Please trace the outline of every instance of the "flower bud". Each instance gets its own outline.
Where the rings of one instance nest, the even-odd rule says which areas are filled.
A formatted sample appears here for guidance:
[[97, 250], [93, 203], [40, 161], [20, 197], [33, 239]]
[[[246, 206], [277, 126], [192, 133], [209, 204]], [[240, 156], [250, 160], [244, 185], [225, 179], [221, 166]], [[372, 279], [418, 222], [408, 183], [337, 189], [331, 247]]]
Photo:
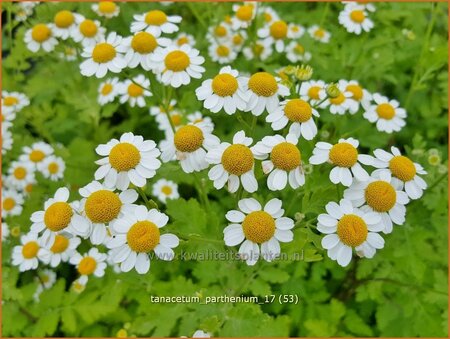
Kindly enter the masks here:
[[329, 97], [334, 98], [338, 97], [341, 93], [341, 92], [337, 84], [335, 83], [330, 83], [326, 88], [326, 92]]
[[296, 78], [301, 81], [306, 81], [311, 79], [313, 72], [313, 68], [308, 65], [301, 65], [297, 70], [295, 74]]

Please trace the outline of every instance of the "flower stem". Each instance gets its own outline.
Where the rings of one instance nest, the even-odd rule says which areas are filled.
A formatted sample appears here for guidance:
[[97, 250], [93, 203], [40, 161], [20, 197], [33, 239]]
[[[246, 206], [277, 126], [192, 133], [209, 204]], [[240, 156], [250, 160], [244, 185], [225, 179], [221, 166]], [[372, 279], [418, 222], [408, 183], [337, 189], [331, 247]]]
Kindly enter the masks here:
[[165, 113], [170, 124], [172, 130], [175, 135], [176, 130], [175, 127], [175, 126], [170, 115], [169, 109], [170, 111], [171, 93], [172, 95], [171, 87], [168, 87], [168, 91], [166, 93], [166, 86], [164, 85], [162, 85], [163, 95], [163, 101], [164, 113]]
[[147, 207], [147, 208], [152, 209], [157, 209], [159, 212], [159, 208], [157, 204], [154, 200], [148, 198], [145, 193], [143, 189], [139, 187], [136, 187], [136, 189], [144, 201]]

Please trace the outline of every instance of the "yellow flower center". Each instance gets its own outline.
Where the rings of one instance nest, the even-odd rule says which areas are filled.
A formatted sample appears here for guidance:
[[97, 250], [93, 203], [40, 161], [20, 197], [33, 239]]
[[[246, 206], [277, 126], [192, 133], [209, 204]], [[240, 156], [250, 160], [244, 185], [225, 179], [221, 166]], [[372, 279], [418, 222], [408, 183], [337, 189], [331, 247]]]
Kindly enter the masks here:
[[184, 36], [185, 37], [180, 37], [177, 41], [178, 46], [181, 46], [185, 44], [188, 44], [189, 42], [188, 38]]
[[9, 211], [13, 209], [15, 207], [16, 203], [14, 199], [10, 197], [6, 197], [8, 198], [3, 199], [3, 208], [5, 211]]
[[16, 226], [12, 228], [11, 231], [11, 235], [16, 238], [18, 238], [20, 236], [21, 232], [21, 230], [19, 226]]
[[50, 279], [49, 275], [48, 275], [44, 273], [44, 275], [43, 273], [40, 277], [40, 279], [44, 284], [49, 282], [50, 280]]
[[368, 185], [365, 191], [365, 198], [368, 205], [378, 212], [386, 212], [393, 208], [396, 202], [396, 191], [392, 185], [384, 181], [374, 181]]
[[353, 166], [357, 162], [358, 154], [357, 149], [352, 145], [346, 142], [342, 142], [334, 145], [330, 150], [329, 157], [332, 163], [340, 167], [344, 167], [348, 168]]
[[256, 55], [254, 56], [259, 56], [263, 53], [264, 49], [264, 46], [258, 43], [256, 43], [254, 44], [252, 49], [254, 54]]
[[264, 14], [264, 19], [267, 23], [268, 22], [272, 21], [272, 15], [270, 13], [266, 12]]
[[294, 145], [287, 142], [283, 142], [273, 147], [271, 154], [271, 160], [276, 168], [281, 169], [285, 171], [290, 171], [300, 166], [301, 160], [301, 154], [298, 148]]
[[242, 5], [244, 6], [240, 6], [238, 10], [236, 12], [236, 16], [239, 20], [244, 21], [249, 21], [252, 19], [253, 13], [253, 6], [251, 5]]
[[350, 15], [351, 20], [356, 23], [362, 23], [364, 21], [365, 17], [364, 11], [360, 10], [355, 10], [351, 12]]
[[214, 34], [218, 37], [222, 37], [226, 36], [227, 32], [227, 30], [224, 26], [218, 25], [220, 26], [215, 27], [214, 32]]
[[142, 87], [133, 83], [131, 83], [128, 87], [127, 91], [130, 97], [138, 97], [143, 95], [144, 91]]
[[73, 215], [73, 211], [71, 207], [68, 203], [64, 202], [56, 202], [49, 206], [46, 210], [44, 216], [44, 222], [47, 228], [53, 232], [57, 232], [62, 230], [68, 226], [70, 222]]
[[233, 36], [233, 40], [232, 40], [234, 45], [241, 45], [243, 41], [243, 37], [240, 35], [238, 34]]
[[54, 22], [57, 27], [62, 28], [66, 28], [72, 25], [73, 24], [75, 19], [73, 14], [70, 11], [66, 10], [62, 10], [57, 13], [54, 18]]
[[47, 25], [43, 24], [37, 24], [32, 28], [32, 32], [31, 34], [34, 41], [41, 43], [47, 40], [51, 37], [52, 33], [50, 29]]
[[174, 136], [174, 143], [177, 150], [183, 152], [194, 152], [202, 146], [204, 140], [204, 136], [202, 130], [196, 126], [192, 125], [188, 125], [182, 127], [177, 130]]
[[174, 113], [176, 114], [172, 114], [171, 117], [172, 123], [175, 125], [173, 126], [177, 126], [181, 125], [182, 121], [182, 116], [180, 114]]
[[229, 55], [230, 51], [228, 47], [224, 45], [219, 45], [216, 50], [217, 55], [221, 57], [227, 57]]
[[352, 93], [353, 94], [352, 98], [358, 101], [359, 101], [362, 99], [363, 95], [363, 90], [360, 85], [355, 84], [351, 84], [346, 87], [346, 91], [348, 91]]
[[33, 189], [33, 185], [31, 183], [27, 185], [26, 184], [25, 191], [27, 193], [31, 193]]
[[42, 161], [44, 159], [45, 155], [45, 153], [39, 150], [34, 150], [30, 153], [29, 158], [31, 161], [36, 163]]
[[140, 160], [141, 160], [141, 156], [139, 150], [132, 144], [125, 142], [115, 145], [111, 150], [109, 156], [109, 161], [112, 167], [119, 172], [128, 171], [136, 167]]
[[318, 28], [318, 30], [317, 28], [315, 32], [314, 30], [314, 36], [320, 39], [321, 37], [322, 39], [325, 35], [325, 30], [324, 30], [320, 28]]
[[242, 223], [243, 231], [247, 239], [253, 242], [260, 244], [266, 242], [272, 238], [275, 232], [275, 222], [272, 216], [268, 213], [264, 211], [254, 211], [247, 215]]
[[147, 54], [154, 51], [157, 46], [157, 41], [153, 35], [149, 33], [145, 32], [139, 32], [133, 36], [131, 43], [132, 49], [141, 54]]
[[25, 178], [27, 173], [26, 169], [23, 167], [17, 167], [16, 169], [15, 167], [13, 174], [16, 179], [21, 180]]
[[185, 52], [176, 50], [169, 53], [167, 55], [164, 60], [166, 68], [171, 71], [176, 72], [184, 71], [190, 64], [190, 58]]
[[276, 94], [278, 89], [278, 85], [274, 76], [266, 72], [260, 72], [253, 74], [250, 78], [248, 82], [248, 86], [253, 92], [259, 96], [268, 97], [272, 96]]
[[48, 165], [48, 170], [50, 174], [55, 174], [57, 173], [59, 169], [59, 165], [55, 162], [53, 162]]
[[129, 246], [134, 252], [143, 253], [147, 253], [154, 249], [159, 243], [160, 239], [160, 232], [158, 227], [153, 223], [149, 221], [145, 220], [146, 221], [140, 221], [131, 226], [127, 234], [127, 241]]
[[338, 105], [342, 104], [345, 100], [345, 97], [343, 93], [341, 92], [340, 91], [338, 96], [334, 98], [330, 98], [330, 100], [331, 104]]
[[53, 253], [61, 253], [65, 251], [68, 248], [69, 244], [69, 239], [64, 236], [57, 234], [55, 237], [54, 243], [50, 249]]
[[114, 2], [110, 1], [103, 1], [99, 3], [99, 11], [102, 13], [107, 14], [111, 14], [115, 12], [116, 10], [116, 5]]
[[308, 90], [307, 94], [311, 99], [318, 100], [320, 99], [320, 95], [319, 95], [321, 88], [322, 87], [316, 86], [311, 86]]
[[77, 267], [78, 271], [81, 275], [91, 275], [95, 270], [97, 266], [97, 262], [96, 261], [93, 257], [87, 256], [83, 258], [82, 258]]
[[6, 106], [11, 106], [15, 105], [19, 103], [18, 99], [16, 97], [8, 96], [3, 99], [3, 104]]
[[283, 39], [287, 36], [288, 28], [287, 23], [281, 20], [273, 23], [270, 27], [270, 33], [273, 38], [278, 39]]
[[305, 49], [302, 44], [297, 44], [294, 49], [294, 52], [298, 55], [303, 55], [305, 53]]
[[293, 122], [300, 122], [302, 123], [308, 121], [312, 116], [312, 109], [310, 105], [305, 101], [301, 99], [293, 99], [288, 101], [284, 109], [285, 114], [288, 119]]
[[100, 190], [91, 194], [87, 199], [85, 205], [85, 210], [86, 214], [91, 221], [95, 223], [105, 223], [109, 222], [114, 219], [119, 215], [122, 205], [122, 203], [118, 195], [111, 191], [107, 190]]
[[108, 43], [100, 43], [95, 46], [93, 50], [92, 55], [93, 60], [97, 63], [106, 63], [112, 60], [113, 60], [116, 55], [116, 52], [115, 47]]
[[241, 144], [235, 144], [229, 146], [224, 152], [221, 159], [221, 162], [225, 170], [230, 173], [239, 176], [249, 171], [253, 168], [254, 160], [253, 155], [249, 147]]
[[35, 241], [31, 241], [23, 245], [22, 250], [22, 254], [25, 259], [30, 259], [35, 258], [39, 250], [39, 246], [37, 242]]
[[395, 115], [395, 110], [392, 105], [391, 105], [387, 103], [383, 103], [379, 105], [378, 105], [376, 109], [376, 111], [379, 117], [386, 120], [391, 120]]
[[79, 29], [82, 34], [86, 37], [90, 38], [95, 36], [96, 35], [98, 30], [97, 26], [94, 21], [87, 19], [80, 24]]
[[112, 84], [107, 83], [105, 84], [104, 85], [101, 90], [101, 94], [105, 96], [111, 93], [113, 89], [113, 88]]
[[362, 244], [366, 240], [368, 232], [367, 226], [364, 220], [360, 217], [356, 215], [352, 214], [347, 214], [342, 217], [339, 221], [337, 225], [337, 234], [341, 241], [346, 245], [352, 247], [356, 247]]
[[169, 186], [163, 186], [161, 190], [163, 194], [168, 195], [170, 195], [172, 192], [172, 188]]
[[237, 91], [238, 87], [238, 83], [236, 78], [229, 74], [225, 73], [223, 74], [219, 74], [215, 76], [212, 82], [212, 88], [215, 94], [222, 97], [230, 96], [232, 95]]
[[145, 17], [145, 21], [148, 25], [159, 26], [167, 22], [167, 16], [163, 11], [157, 10], [152, 10], [147, 13]]
[[413, 162], [408, 158], [404, 156], [394, 156], [389, 163], [389, 167], [393, 175], [397, 178], [405, 182], [413, 180], [416, 174], [416, 168]]

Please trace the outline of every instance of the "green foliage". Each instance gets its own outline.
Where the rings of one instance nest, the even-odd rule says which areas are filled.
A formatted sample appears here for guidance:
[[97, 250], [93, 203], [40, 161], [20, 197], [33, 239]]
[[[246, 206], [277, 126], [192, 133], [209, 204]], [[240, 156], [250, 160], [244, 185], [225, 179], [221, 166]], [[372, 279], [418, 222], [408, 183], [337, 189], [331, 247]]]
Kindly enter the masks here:
[[[447, 196], [448, 110], [448, 35], [446, 3], [393, 3], [376, 3], [377, 11], [372, 14], [376, 28], [359, 36], [349, 34], [338, 23], [337, 15], [343, 7], [341, 3], [272, 3], [284, 20], [308, 26], [319, 23], [332, 33], [330, 44], [320, 44], [305, 36], [300, 40], [312, 55], [313, 77], [329, 82], [341, 79], [357, 79], [366, 89], [397, 99], [408, 112], [407, 126], [393, 136], [380, 132], [359, 114], [337, 117], [324, 110], [319, 121], [319, 140], [334, 142], [343, 137], [354, 137], [360, 140], [362, 152], [368, 154], [375, 149], [396, 145], [429, 172], [425, 179], [430, 186], [422, 198], [407, 205], [407, 222], [385, 237], [386, 245], [372, 260], [355, 258], [349, 267], [342, 268], [328, 258], [321, 246], [321, 237], [315, 228], [317, 214], [323, 213], [327, 201], [338, 201], [343, 190], [329, 183], [330, 165], [317, 166], [307, 175], [306, 184], [296, 191], [288, 188], [281, 192], [260, 191], [255, 195], [262, 203], [279, 196], [288, 217], [297, 218], [293, 242], [282, 245], [282, 251], [290, 257], [302, 253], [301, 259], [257, 263], [253, 268], [238, 260], [198, 260], [180, 255], [230, 250], [223, 244], [223, 230], [227, 225], [224, 214], [236, 207], [237, 195], [215, 190], [205, 171], [194, 175], [181, 172], [177, 163], [165, 163], [144, 190], [152, 198], [151, 186], [156, 179], [165, 178], [179, 183], [181, 197], [158, 206], [171, 218], [167, 230], [179, 236], [182, 244], [175, 250], [180, 259], [169, 262], [153, 260], [150, 273], [140, 276], [133, 272], [116, 274], [111, 266], [102, 279], [91, 278], [84, 292], [78, 293], [71, 287], [77, 272], [67, 263], [57, 268], [57, 282], [36, 300], [33, 296], [39, 284], [35, 272], [20, 273], [11, 264], [11, 250], [20, 240], [12, 236], [2, 247], [2, 336], [7, 337], [81, 336], [88, 337], [112, 337], [122, 328], [134, 336], [191, 336], [197, 328], [221, 337], [287, 336], [306, 337], [448, 337], [448, 200]], [[97, 166], [96, 146], [129, 131], [157, 141], [164, 137], [146, 108], [134, 108], [116, 103], [100, 106], [97, 101], [98, 79], [81, 77], [78, 60], [71, 62], [57, 58], [65, 44], [60, 44], [55, 52], [31, 54], [23, 42], [25, 31], [38, 22], [50, 22], [57, 11], [63, 9], [75, 10], [89, 18], [94, 18], [90, 3], [42, 3], [35, 10], [35, 14], [22, 24], [7, 20], [2, 27], [3, 89], [24, 92], [33, 103], [20, 113], [13, 126], [14, 147], [2, 160], [3, 172], [21, 153], [22, 147], [40, 139], [51, 143], [67, 164], [64, 180], [56, 183], [41, 178], [26, 202], [22, 215], [5, 219], [12, 228], [18, 226], [23, 234], [29, 231], [30, 216], [61, 186], [71, 187], [71, 200], [79, 199], [78, 189], [91, 181]], [[181, 31], [194, 35], [202, 55], [207, 56], [208, 42], [205, 38], [207, 26], [219, 23], [232, 10], [229, 3], [176, 3], [167, 8], [168, 13], [182, 15]], [[132, 16], [160, 5], [141, 3], [121, 3], [121, 16], [101, 23], [127, 37]], [[288, 63], [285, 57], [275, 54], [263, 63], [240, 58], [232, 65], [247, 74], [262, 69], [273, 72]], [[181, 109], [188, 113], [198, 111], [208, 115], [193, 93], [202, 81], [194, 81], [174, 94]], [[214, 134], [227, 142], [238, 129], [247, 128], [233, 117], [218, 113], [211, 116], [216, 126]], [[221, 296], [257, 296], [259, 303], [205, 303], [206, 297]], [[152, 303], [150, 296], [182, 296], [200, 297], [200, 303]], [[264, 303], [265, 296], [295, 295], [299, 303]], [[253, 136], [256, 141], [274, 132], [260, 118]], [[213, 77], [221, 67], [206, 57], [204, 80]], [[300, 140], [302, 159], [306, 165], [315, 143]], [[159, 87], [154, 89], [151, 105], [159, 105], [163, 94]], [[437, 167], [429, 162], [430, 149], [435, 149], [441, 158]], [[6, 3], [1, 5], [6, 15], [17, 11], [16, 4]], [[128, 69], [125, 79], [143, 71]], [[259, 173], [259, 186], [264, 186], [266, 177]], [[413, 34], [403, 34], [402, 29], [410, 30]]]

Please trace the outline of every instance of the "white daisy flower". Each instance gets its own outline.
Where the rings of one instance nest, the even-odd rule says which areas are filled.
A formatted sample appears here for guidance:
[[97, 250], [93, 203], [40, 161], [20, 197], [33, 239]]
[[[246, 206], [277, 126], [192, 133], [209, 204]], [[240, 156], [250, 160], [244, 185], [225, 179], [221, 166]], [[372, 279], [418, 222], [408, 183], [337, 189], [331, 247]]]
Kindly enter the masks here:
[[26, 162], [30, 162], [36, 166], [40, 163], [47, 157], [53, 154], [54, 150], [50, 145], [44, 142], [40, 141], [35, 143], [30, 146], [24, 146], [22, 150], [23, 154], [19, 158], [20, 161]]
[[41, 162], [37, 165], [37, 169], [44, 175], [44, 177], [49, 179], [53, 181], [57, 181], [63, 178], [65, 169], [65, 163], [61, 157], [57, 157], [53, 155], [47, 157]]
[[167, 142], [161, 144], [161, 158], [163, 162], [171, 161], [174, 157], [181, 162], [180, 164], [184, 172], [189, 173], [200, 171], [208, 167], [208, 163], [205, 159], [207, 152], [220, 144], [220, 140], [216, 136], [212, 135], [213, 128], [204, 123], [196, 123], [180, 127], [174, 134], [168, 136]]
[[118, 220], [113, 227], [117, 234], [114, 239], [109, 243], [109, 247], [113, 249], [110, 254], [115, 263], [121, 263], [120, 267], [123, 272], [127, 272], [134, 268], [140, 274], [144, 274], [148, 272], [150, 268], [150, 252], [154, 252], [157, 257], [162, 260], [169, 261], [173, 260], [175, 255], [172, 249], [178, 246], [179, 242], [178, 237], [172, 234], [161, 234], [160, 229], [166, 225], [169, 219], [164, 213], [159, 212], [155, 209], [148, 210], [143, 206], [138, 206], [133, 213], [129, 214], [125, 217]]
[[242, 199], [238, 202], [239, 210], [232, 210], [226, 213], [226, 217], [231, 223], [224, 230], [224, 241], [227, 246], [235, 246], [240, 244], [239, 253], [242, 259], [246, 260], [247, 265], [253, 266], [260, 257], [269, 262], [275, 260], [280, 254], [280, 246], [279, 242], [292, 242], [294, 233], [290, 230], [294, 227], [294, 222], [291, 218], [283, 217], [282, 201], [276, 198], [272, 199], [265, 204], [264, 209], [256, 199], [250, 198], [246, 199]]
[[339, 204], [331, 202], [326, 205], [327, 214], [319, 214], [318, 220], [317, 230], [327, 235], [322, 239], [322, 247], [327, 250], [328, 255], [332, 260], [336, 260], [339, 265], [344, 267], [348, 265], [352, 258], [352, 249], [354, 248], [359, 256], [371, 258], [375, 255], [376, 250], [384, 247], [384, 239], [377, 233], [383, 230], [384, 226], [381, 222], [381, 218], [377, 213], [371, 212], [364, 212], [357, 208], [353, 207], [350, 201], [342, 199]]
[[304, 27], [300, 25], [292, 23], [288, 24], [288, 30], [287, 37], [291, 39], [298, 39], [304, 35], [305, 31], [306, 31]]
[[[362, 7], [366, 10], [370, 12], [375, 12], [376, 10], [376, 8], [374, 4], [367, 2], [359, 1], [361, 2], [357, 2], [357, 5]], [[342, 1], [342, 4], [347, 5], [355, 5], [355, 1]]]
[[35, 281], [38, 283], [37, 288], [34, 294], [33, 295], [33, 299], [37, 302], [39, 301], [39, 297], [42, 292], [46, 289], [49, 289], [55, 284], [57, 277], [55, 272], [49, 269], [44, 269], [37, 272], [38, 277], [35, 277]]
[[211, 43], [208, 49], [209, 55], [213, 61], [217, 62], [220, 64], [229, 64], [233, 62], [236, 58], [237, 57], [237, 53], [228, 42], [226, 43], [219, 44], [212, 42], [214, 43]]
[[2, 188], [2, 218], [19, 215], [21, 214], [23, 207], [24, 200], [22, 194], [12, 189], [8, 189]]
[[405, 120], [407, 116], [406, 110], [400, 107], [399, 106], [399, 102], [396, 100], [389, 100], [388, 98], [377, 93], [373, 93], [373, 101], [376, 103], [366, 108], [366, 111], [363, 115], [369, 122], [376, 123], [377, 130], [388, 133], [397, 132], [401, 130], [406, 124]]
[[2, 106], [2, 122], [7, 121], [12, 121], [16, 116], [8, 113], [16, 113], [18, 112], [31, 103], [28, 98], [25, 94], [18, 92], [14, 92], [2, 91], [1, 108]]
[[39, 250], [41, 246], [40, 243], [41, 241], [36, 233], [30, 232], [27, 234], [22, 236], [20, 240], [22, 245], [14, 246], [12, 253], [12, 265], [19, 266], [19, 271], [22, 272], [29, 270], [37, 269], [39, 263], [37, 255]]
[[298, 92], [302, 100], [307, 101], [314, 106], [325, 99], [327, 97], [326, 90], [326, 83], [321, 80], [312, 80], [303, 82], [302, 83]]
[[158, 124], [158, 128], [163, 131], [165, 132], [166, 136], [173, 135], [172, 125], [174, 126], [175, 130], [177, 130], [186, 124], [186, 119], [182, 112], [176, 109], [169, 112], [170, 120], [170, 121], [166, 114], [167, 113], [160, 114], [156, 116], [156, 120]]
[[229, 41], [232, 34], [233, 34], [233, 30], [228, 23], [224, 22], [220, 22], [217, 26], [210, 26], [206, 35], [206, 39], [211, 43], [219, 44], [220, 43], [227, 42]]
[[370, 105], [372, 98], [372, 94], [365, 89], [355, 80], [349, 80], [351, 81], [343, 80], [339, 80], [339, 86], [343, 88], [345, 92], [349, 92], [353, 95], [349, 98], [353, 100], [350, 102], [350, 108], [349, 106], [350, 113], [354, 114], [358, 111], [360, 106], [367, 109]]
[[[80, 282], [80, 279], [75, 279], [77, 280], [74, 280], [70, 287], [70, 290], [78, 294], [82, 293], [85, 289], [86, 287], [86, 283], [84, 283]], [[85, 281], [85, 279], [82, 280]]]
[[107, 237], [107, 225], [112, 226], [118, 218], [129, 213], [133, 213], [135, 206], [133, 203], [138, 199], [138, 193], [131, 189], [125, 190], [119, 194], [115, 193], [112, 189], [106, 187], [97, 181], [93, 181], [79, 190], [80, 195], [84, 198], [79, 202], [79, 211], [84, 214], [92, 224], [93, 228], [90, 237], [91, 242], [95, 245], [104, 243]]
[[94, 75], [98, 78], [102, 78], [106, 75], [108, 71], [115, 73], [120, 73], [127, 64], [123, 56], [125, 50], [121, 43], [122, 41], [122, 37], [113, 32], [108, 35], [106, 39], [104, 38], [94, 45], [85, 46], [81, 56], [87, 59], [80, 64], [80, 70], [82, 75], [87, 76], [92, 76]]
[[[2, 144], [2, 154], [4, 154], [8, 151], [12, 149], [13, 140], [13, 136], [11, 132], [8, 130], [3, 130], [3, 128], [2, 127], [2, 132], [0, 136], [1, 146]], [[3, 126], [4, 122], [2, 125]]]
[[2, 222], [1, 232], [1, 236], [2, 242], [7, 240], [10, 234], [10, 232], [8, 224], [4, 222]]
[[344, 8], [339, 14], [338, 20], [341, 25], [350, 33], [354, 33], [358, 35], [363, 31], [368, 32], [374, 27], [373, 21], [369, 19], [366, 11], [364, 6], [359, 5], [354, 3], [352, 4], [347, 4]]
[[125, 54], [125, 59], [129, 68], [135, 68], [139, 65], [145, 70], [149, 71], [153, 68], [152, 56], [158, 47], [167, 47], [172, 43], [170, 39], [160, 37], [156, 37], [152, 34], [147, 32], [138, 32], [131, 36], [123, 39], [122, 45], [124, 46]]
[[163, 202], [161, 203], [166, 203], [167, 199], [179, 199], [178, 186], [175, 182], [168, 180], [164, 179], [161, 179], [159, 180], [153, 184], [152, 195], [157, 197], [159, 201]]
[[229, 66], [225, 66], [220, 70], [219, 74], [212, 79], [205, 80], [200, 87], [196, 89], [196, 93], [198, 100], [204, 101], [204, 107], [214, 113], [218, 112], [223, 108], [227, 114], [234, 114], [238, 108], [238, 110], [243, 111], [246, 109], [248, 100], [250, 93], [243, 92], [247, 82], [246, 78], [240, 77], [238, 71], [233, 69]]
[[33, 232], [38, 234], [43, 232], [42, 237], [43, 245], [46, 246], [54, 243], [56, 235], [62, 233], [68, 233], [74, 235], [78, 235], [84, 238], [88, 237], [91, 231], [91, 227], [86, 219], [79, 215], [72, 205], [67, 202], [69, 198], [69, 190], [63, 186], [56, 191], [54, 197], [47, 200], [44, 205], [44, 210], [35, 212], [31, 215], [30, 219], [32, 223], [30, 230]]
[[246, 58], [251, 60], [255, 59], [259, 60], [264, 61], [270, 57], [272, 55], [273, 51], [271, 44], [269, 44], [264, 40], [258, 40], [249, 47], [245, 47], [243, 50], [243, 53]]
[[235, 13], [231, 20], [232, 29], [237, 30], [243, 27], [243, 29], [248, 28], [251, 24], [256, 15], [256, 10], [257, 2], [245, 2], [242, 4], [235, 4], [232, 8]]
[[267, 44], [275, 44], [275, 50], [280, 53], [284, 51], [286, 39], [291, 38], [293, 34], [290, 33], [288, 29], [288, 25], [284, 20], [279, 20], [271, 23], [271, 24], [259, 29], [257, 33], [259, 38], [264, 39]]
[[367, 209], [369, 211], [374, 212], [380, 215], [381, 220], [385, 227], [383, 230], [384, 233], [391, 233], [393, 228], [393, 224], [402, 225], [405, 221], [406, 209], [405, 205], [409, 202], [409, 198], [405, 192], [399, 190], [394, 187], [390, 173], [384, 172], [377, 176], [373, 175], [366, 181], [362, 182], [354, 181], [350, 187], [344, 191], [344, 198], [352, 202], [353, 206], [360, 207], [364, 205], [363, 210]]
[[97, 248], [91, 248], [88, 253], [82, 255], [76, 252], [70, 259], [70, 263], [76, 266], [77, 270], [80, 275], [78, 282], [84, 286], [88, 281], [89, 276], [93, 275], [96, 277], [100, 277], [104, 276], [105, 270], [107, 266], [106, 262], [107, 255], [99, 252]]
[[276, 109], [279, 104], [279, 96], [288, 96], [290, 93], [289, 89], [285, 86], [281, 84], [279, 80], [269, 73], [265, 72], [257, 72], [249, 78], [245, 78], [244, 88], [243, 89], [248, 97], [248, 102], [246, 111], [251, 111], [253, 115], [258, 116], [262, 114], [265, 109], [270, 112]]
[[77, 59], [77, 49], [69, 46], [65, 46], [63, 52], [58, 53], [58, 56], [63, 60], [69, 61], [73, 61]]
[[[160, 105], [161, 106], [152, 106], [149, 111], [150, 115], [155, 116], [162, 115], [160, 116], [165, 116], [166, 114], [166, 109], [164, 106]], [[168, 106], [168, 112], [173, 111], [177, 103], [178, 102], [174, 99], [171, 99]]]
[[254, 174], [254, 155], [249, 146], [253, 143], [253, 139], [245, 136], [245, 131], [238, 131], [233, 138], [233, 144], [226, 142], [222, 143], [208, 151], [205, 159], [208, 163], [213, 165], [208, 174], [210, 180], [213, 180], [215, 189], [221, 189], [228, 181], [228, 190], [232, 193], [237, 191], [242, 182], [243, 189], [250, 193], [256, 192], [258, 188], [258, 183]]
[[317, 25], [312, 25], [308, 30], [308, 32], [313, 39], [322, 43], [328, 43], [330, 39], [331, 35], [331, 33], [322, 28]]
[[274, 110], [270, 112], [266, 118], [266, 121], [271, 124], [272, 129], [276, 131], [280, 130], [290, 124], [289, 133], [296, 134], [299, 139], [302, 135], [305, 140], [312, 140], [317, 134], [317, 128], [312, 115], [319, 118], [319, 113], [315, 109], [311, 107], [309, 103], [301, 99], [291, 99], [283, 102]]
[[81, 242], [81, 238], [70, 236], [63, 234], [57, 234], [55, 237], [53, 242], [49, 244], [45, 247], [41, 247], [38, 252], [38, 258], [44, 263], [52, 267], [56, 267], [62, 262], [68, 262], [74, 253], [75, 254], [77, 248]]
[[121, 85], [118, 78], [114, 77], [106, 80], [99, 85], [98, 91], [98, 95], [97, 100], [100, 105], [106, 105], [106, 104], [114, 101], [119, 92]]
[[174, 40], [177, 46], [179, 46], [179, 47], [185, 44], [187, 44], [191, 46], [192, 47], [194, 47], [196, 43], [194, 36], [183, 32], [180, 32]]
[[68, 38], [72, 36], [77, 27], [76, 17], [82, 17], [78, 14], [74, 13], [68, 10], [61, 10], [55, 14], [54, 19], [54, 23], [53, 30], [54, 36], [55, 36], [63, 40], [67, 40]]
[[[267, 179], [268, 188], [273, 191], [284, 189], [288, 183], [291, 187], [295, 189], [305, 184], [305, 176], [302, 168], [301, 153], [297, 146], [298, 138], [295, 134], [289, 133], [285, 139], [282, 135], [267, 136], [253, 146], [252, 149], [256, 159], [262, 160], [262, 168], [264, 173], [269, 175]], [[269, 156], [271, 158], [266, 160]]]
[[265, 7], [261, 7], [259, 11], [261, 14], [264, 20], [264, 23], [268, 25], [275, 21], [277, 21], [279, 20], [279, 16], [277, 12], [271, 7], [267, 6], [263, 6]]
[[54, 26], [51, 24], [41, 24], [34, 25], [31, 29], [27, 30], [24, 36], [24, 41], [26, 44], [28, 49], [33, 52], [37, 52], [42, 48], [45, 52], [50, 52], [54, 49], [58, 42], [54, 35]]
[[296, 41], [292, 41], [287, 45], [286, 50], [286, 56], [288, 60], [294, 63], [301, 62], [308, 62], [311, 58], [311, 53], [306, 51], [303, 45]]
[[91, 6], [92, 10], [99, 16], [107, 18], [112, 18], [118, 16], [120, 12], [120, 8], [117, 4], [112, 1], [100, 1], [100, 2]]
[[161, 80], [164, 85], [169, 85], [175, 88], [189, 84], [191, 78], [200, 79], [206, 68], [199, 66], [204, 63], [205, 59], [201, 56], [199, 56], [199, 51], [185, 44], [179, 47], [172, 45], [164, 49], [160, 48], [152, 55], [152, 59], [155, 64], [155, 72], [161, 75]]
[[31, 163], [27, 162], [19, 161], [15, 161], [10, 164], [8, 171], [9, 175], [7, 179], [9, 184], [13, 187], [19, 190], [23, 191], [28, 184], [34, 181], [35, 174], [34, 167]]
[[181, 16], [169, 16], [164, 12], [160, 10], [152, 10], [146, 13], [133, 16], [134, 20], [131, 25], [130, 29], [132, 33], [143, 31], [150, 33], [156, 37], [158, 37], [163, 33], [170, 34], [178, 31], [179, 29], [178, 24], [181, 22], [182, 18]]
[[33, 14], [34, 10], [34, 6], [30, 6], [27, 4], [32, 3], [34, 4], [36, 2], [29, 1], [25, 1], [27, 2], [21, 2], [17, 3], [18, 9], [15, 14], [15, 20], [19, 22], [22, 22], [27, 20], [29, 16], [31, 16]]
[[75, 42], [80, 42], [84, 46], [90, 46], [95, 45], [104, 39], [106, 31], [105, 27], [101, 27], [100, 21], [96, 20], [87, 19], [81, 16], [77, 17], [77, 24], [76, 28], [72, 32], [72, 37]]
[[144, 140], [142, 136], [135, 136], [132, 132], [122, 134], [120, 140], [114, 139], [110, 140], [108, 143], [97, 146], [96, 150], [97, 154], [105, 157], [95, 162], [100, 166], [95, 173], [95, 179], [100, 180], [104, 178], [104, 183], [107, 188], [117, 188], [123, 191], [129, 187], [130, 182], [138, 187], [143, 187], [146, 183], [146, 179], [152, 178], [156, 174], [156, 170], [162, 165], [158, 158], [160, 152], [153, 140]]
[[150, 80], [141, 74], [133, 78], [133, 80], [128, 79], [123, 82], [119, 88], [120, 103], [128, 102], [131, 107], [137, 106], [140, 107], [145, 107], [146, 105], [145, 97], [149, 97], [153, 95], [148, 89], [150, 86]]
[[209, 117], [205, 117], [198, 111], [194, 112], [194, 113], [187, 115], [187, 120], [192, 124], [198, 123], [202, 123], [209, 128], [214, 129], [214, 123], [213, 123], [211, 118]]
[[328, 107], [330, 113], [334, 114], [343, 115], [347, 112], [354, 114], [357, 107], [357, 103], [352, 99], [353, 93], [346, 91], [345, 87], [344, 87], [342, 81], [335, 85], [338, 90], [339, 88], [339, 94], [335, 97], [330, 97], [318, 107], [323, 108]]
[[335, 184], [341, 183], [345, 186], [349, 187], [351, 185], [353, 176], [360, 181], [365, 181], [369, 179], [369, 176], [367, 172], [360, 164], [373, 165], [373, 159], [370, 155], [358, 154], [357, 148], [359, 145], [359, 141], [353, 138], [339, 139], [338, 143], [333, 145], [325, 142], [320, 142], [316, 143], [313, 153], [309, 160], [311, 164], [316, 165], [328, 162], [334, 166], [330, 173], [330, 181]]
[[404, 189], [409, 197], [414, 200], [420, 198], [423, 194], [423, 190], [427, 189], [427, 183], [417, 174], [427, 174], [427, 173], [420, 164], [412, 162], [408, 157], [402, 155], [399, 149], [393, 146], [391, 148], [391, 153], [385, 151], [381, 149], [374, 150], [375, 159], [373, 161], [373, 167], [379, 168], [372, 173], [375, 175], [380, 175], [383, 173], [390, 173], [392, 176], [392, 182], [397, 189]]
[[233, 33], [229, 40], [230, 43], [232, 48], [237, 51], [240, 51], [244, 44], [247, 40], [248, 36], [246, 32], [247, 31], [241, 31], [233, 32]]

